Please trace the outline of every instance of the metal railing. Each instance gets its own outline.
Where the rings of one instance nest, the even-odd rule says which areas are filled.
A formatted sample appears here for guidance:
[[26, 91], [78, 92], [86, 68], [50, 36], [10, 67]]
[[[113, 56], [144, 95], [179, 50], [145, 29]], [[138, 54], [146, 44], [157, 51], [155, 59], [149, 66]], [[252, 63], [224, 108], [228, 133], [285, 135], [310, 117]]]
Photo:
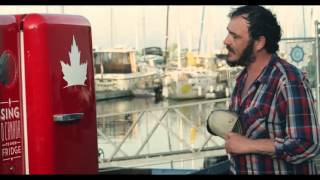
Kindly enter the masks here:
[[[206, 120], [212, 110], [218, 108], [225, 108], [228, 104], [228, 98], [223, 99], [207, 100], [202, 100], [197, 102], [181, 103], [177, 105], [171, 105], [160, 107], [116, 113], [101, 114], [97, 116], [98, 126], [98, 143], [100, 156], [99, 159], [99, 169], [105, 169], [114, 170], [118, 168], [150, 166], [155, 165], [170, 163], [173, 169], [173, 162], [178, 162], [195, 159], [202, 159], [206, 157], [221, 156], [225, 156], [224, 141], [218, 137], [210, 135], [206, 129]], [[112, 128], [114, 130], [118, 128], [113, 126], [108, 130], [105, 125], [115, 117], [128, 117], [128, 115], [135, 115], [134, 118], [115, 121], [124, 123], [122, 125], [127, 124], [127, 128], [122, 128], [122, 134], [120, 133], [116, 136], [109, 133]], [[159, 150], [154, 150], [148, 151], [147, 145], [150, 148], [157, 146]], [[141, 134], [133, 138], [134, 131], [139, 131]], [[150, 140], [157, 135], [158, 140]], [[191, 131], [186, 131], [187, 128]], [[137, 139], [141, 140], [138, 143]], [[151, 129], [149, 132], [149, 125]]]

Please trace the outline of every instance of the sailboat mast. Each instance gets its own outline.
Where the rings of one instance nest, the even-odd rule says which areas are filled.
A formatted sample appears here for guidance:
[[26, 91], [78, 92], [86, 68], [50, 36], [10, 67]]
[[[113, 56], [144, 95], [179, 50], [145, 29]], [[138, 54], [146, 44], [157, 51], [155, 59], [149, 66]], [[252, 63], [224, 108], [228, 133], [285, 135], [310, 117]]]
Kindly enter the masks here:
[[303, 17], [302, 15], [303, 21], [303, 27], [304, 33], [304, 37], [306, 37], [306, 33], [305, 22], [305, 17], [304, 6], [302, 6], [302, 11]]
[[178, 18], [177, 23], [177, 52], [178, 54], [177, 53], [178, 59], [178, 68], [181, 68], [181, 51], [180, 36], [180, 9], [178, 9], [178, 15], [177, 20]]
[[145, 39], [146, 35], [145, 37], [146, 30], [145, 32], [146, 27], [145, 18], [145, 8], [144, 6], [142, 11], [143, 13], [142, 17], [142, 21], [143, 35], [143, 49], [144, 47], [143, 52], [143, 59], [145, 62], [145, 52], [146, 54], [145, 49]]
[[[137, 52], [139, 48], [139, 34], [138, 36], [139, 30], [139, 18], [138, 19], [136, 24], [135, 35], [135, 48]], [[139, 17], [139, 10], [138, 8], [137, 11], [137, 17]]]
[[111, 5], [110, 10], [110, 45], [112, 49], [113, 46], [113, 9]]
[[165, 45], [165, 49], [164, 62], [165, 66], [167, 64], [168, 52], [167, 47], [168, 49], [168, 34], [169, 20], [169, 6], [167, 6], [167, 10], [166, 21], [166, 34], [165, 38], [166, 40]]
[[202, 37], [203, 31], [204, 18], [205, 14], [205, 6], [203, 6], [202, 11], [201, 27], [200, 32], [199, 43], [198, 50], [198, 54], [200, 54], [201, 46]]
[[187, 32], [188, 34], [187, 33], [188, 47], [188, 52], [191, 52], [192, 50], [192, 44], [191, 46], [192, 40], [192, 36], [191, 31], [189, 28]]

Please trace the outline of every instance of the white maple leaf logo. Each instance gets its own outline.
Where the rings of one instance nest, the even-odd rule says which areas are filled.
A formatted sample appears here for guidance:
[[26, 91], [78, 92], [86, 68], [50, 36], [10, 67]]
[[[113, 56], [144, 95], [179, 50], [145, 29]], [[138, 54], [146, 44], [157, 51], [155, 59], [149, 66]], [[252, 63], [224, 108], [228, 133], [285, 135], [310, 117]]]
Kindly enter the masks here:
[[84, 84], [87, 77], [87, 63], [80, 64], [80, 52], [76, 43], [74, 35], [73, 37], [73, 41], [71, 47], [71, 51], [69, 52], [70, 64], [65, 64], [61, 59], [61, 64], [63, 75], [63, 79], [67, 81], [68, 85], [63, 88], [76, 85], [81, 85], [85, 86], [85, 84]]

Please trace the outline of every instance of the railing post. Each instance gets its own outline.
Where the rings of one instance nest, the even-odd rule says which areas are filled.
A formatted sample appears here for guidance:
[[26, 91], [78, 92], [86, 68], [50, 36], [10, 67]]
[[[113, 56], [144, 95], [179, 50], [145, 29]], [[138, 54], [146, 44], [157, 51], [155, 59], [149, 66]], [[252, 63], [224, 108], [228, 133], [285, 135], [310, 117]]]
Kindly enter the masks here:
[[153, 134], [157, 128], [160, 124], [160, 123], [164, 118], [168, 112], [169, 110], [168, 108], [163, 114], [160, 119], [151, 131], [145, 140], [142, 145], [136, 153], [135, 155], [137, 155], [135, 156], [139, 155], [142, 150]]
[[316, 96], [317, 116], [319, 120], [320, 106], [320, 100], [319, 102], [320, 94], [319, 89], [320, 87], [319, 78], [320, 80], [319, 67], [320, 69], [319, 64], [319, 37], [320, 31], [319, 27], [319, 23], [316, 19], [315, 24], [315, 30], [316, 42], [315, 47], [316, 45], [316, 85], [317, 83], [316, 88]]
[[121, 147], [132, 131], [133, 129], [140, 120], [144, 113], [145, 112], [141, 112], [141, 115], [140, 113], [138, 120], [133, 123], [125, 135], [125, 136], [118, 146], [112, 154], [109, 160], [107, 161], [111, 161], [116, 154], [117, 154]]

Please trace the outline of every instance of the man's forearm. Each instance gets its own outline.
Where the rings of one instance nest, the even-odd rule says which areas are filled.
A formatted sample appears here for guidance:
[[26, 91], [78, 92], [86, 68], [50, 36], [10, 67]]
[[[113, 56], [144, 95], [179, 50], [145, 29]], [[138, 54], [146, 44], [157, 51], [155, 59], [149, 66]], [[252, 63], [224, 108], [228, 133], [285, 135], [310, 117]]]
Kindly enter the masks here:
[[256, 153], [260, 154], [273, 155], [275, 153], [275, 149], [274, 142], [270, 139], [258, 139], [254, 140], [249, 140], [251, 141], [249, 145], [248, 143], [249, 151], [252, 153]]
[[236, 154], [240, 154], [255, 153], [262, 154], [273, 155], [276, 151], [274, 143], [272, 139], [251, 139], [236, 133], [230, 132], [226, 135], [225, 139], [226, 141], [225, 145], [227, 153]]

